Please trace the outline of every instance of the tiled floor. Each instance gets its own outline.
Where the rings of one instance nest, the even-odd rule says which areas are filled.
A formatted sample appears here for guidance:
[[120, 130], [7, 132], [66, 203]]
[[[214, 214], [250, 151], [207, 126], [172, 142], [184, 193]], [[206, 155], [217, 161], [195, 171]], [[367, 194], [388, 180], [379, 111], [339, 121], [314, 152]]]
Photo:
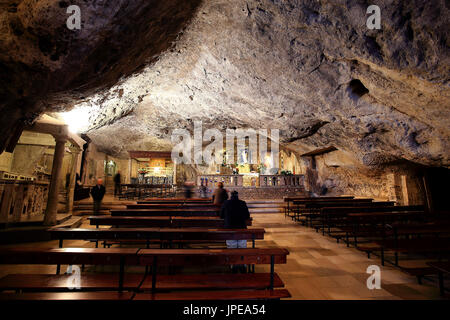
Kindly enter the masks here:
[[[348, 248], [343, 244], [337, 244], [335, 240], [316, 232], [312, 229], [301, 226], [280, 214], [255, 214], [253, 226], [266, 228], [265, 240], [257, 241], [257, 247], [284, 247], [290, 251], [287, 264], [283, 265], [276, 265], [275, 270], [280, 276], [291, 293], [293, 299], [439, 299], [439, 292], [436, 283], [426, 281], [422, 286], [418, 284], [416, 278], [407, 275], [396, 268], [389, 266], [381, 267], [379, 258], [368, 259], [364, 253], [352, 248]], [[0, 277], [10, 273], [52, 273], [56, 270], [54, 266], [10, 266], [0, 265]], [[381, 289], [368, 290], [366, 283], [367, 279], [370, 275], [366, 273], [367, 267], [371, 265], [378, 265], [381, 269]], [[65, 241], [65, 247], [92, 247], [92, 243], [85, 241]], [[19, 244], [23, 246], [57, 247], [57, 241], [35, 243]], [[256, 272], [269, 271], [269, 266], [256, 266]], [[82, 227], [90, 227], [86, 220]], [[97, 267], [96, 271], [107, 271], [100, 267]]]
[[[435, 283], [430, 282], [419, 285], [415, 277], [409, 276], [398, 269], [391, 266], [381, 266], [379, 257], [368, 259], [366, 254], [353, 248], [349, 248], [344, 244], [337, 244], [335, 239], [324, 236], [320, 233], [316, 233], [314, 229], [303, 227], [280, 214], [259, 214], [253, 216], [254, 220], [253, 227], [264, 227], [266, 231], [265, 239], [259, 243], [259, 247], [268, 246], [277, 246], [287, 248], [290, 252], [287, 264], [276, 266], [275, 269], [285, 283], [286, 287], [292, 294], [292, 299], [439, 299], [439, 291]], [[378, 265], [381, 270], [381, 289], [368, 290], [366, 282], [369, 276], [366, 272], [369, 265]]]

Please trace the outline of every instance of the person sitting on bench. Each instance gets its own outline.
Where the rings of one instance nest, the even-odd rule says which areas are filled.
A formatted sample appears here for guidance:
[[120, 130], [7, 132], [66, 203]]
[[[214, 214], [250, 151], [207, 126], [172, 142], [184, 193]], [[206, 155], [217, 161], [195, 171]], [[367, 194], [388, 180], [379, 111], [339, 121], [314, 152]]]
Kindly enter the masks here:
[[[231, 229], [247, 229], [247, 222], [250, 218], [249, 211], [245, 201], [238, 199], [238, 191], [232, 191], [230, 200], [225, 201], [221, 209], [221, 218], [224, 219], [224, 227]], [[247, 248], [247, 240], [227, 240], [226, 242], [228, 248]], [[240, 269], [244, 273], [246, 269], [245, 266], [232, 266], [233, 273]]]

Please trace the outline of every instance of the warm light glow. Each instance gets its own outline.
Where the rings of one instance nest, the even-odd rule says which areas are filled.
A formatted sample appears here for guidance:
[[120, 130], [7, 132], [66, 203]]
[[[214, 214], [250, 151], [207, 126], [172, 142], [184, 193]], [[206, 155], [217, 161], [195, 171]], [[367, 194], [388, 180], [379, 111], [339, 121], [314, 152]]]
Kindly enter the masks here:
[[265, 160], [265, 164], [268, 168], [269, 167], [271, 166], [272, 158], [270, 155], [266, 155]]
[[89, 113], [88, 108], [77, 108], [68, 112], [60, 113], [60, 115], [64, 121], [68, 126], [70, 131], [74, 133], [79, 133], [84, 132], [88, 129], [89, 125]]
[[155, 167], [154, 170], [155, 173], [159, 173], [160, 171], [160, 167]]

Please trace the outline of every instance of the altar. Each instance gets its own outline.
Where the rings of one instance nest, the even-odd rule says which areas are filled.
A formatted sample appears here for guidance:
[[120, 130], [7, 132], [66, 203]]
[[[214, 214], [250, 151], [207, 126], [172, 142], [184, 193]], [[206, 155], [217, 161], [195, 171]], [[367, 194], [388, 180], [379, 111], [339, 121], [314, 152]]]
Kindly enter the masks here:
[[174, 184], [175, 166], [171, 159], [171, 152], [155, 151], [129, 151], [130, 157], [130, 178], [131, 184], [160, 185], [170, 185]]

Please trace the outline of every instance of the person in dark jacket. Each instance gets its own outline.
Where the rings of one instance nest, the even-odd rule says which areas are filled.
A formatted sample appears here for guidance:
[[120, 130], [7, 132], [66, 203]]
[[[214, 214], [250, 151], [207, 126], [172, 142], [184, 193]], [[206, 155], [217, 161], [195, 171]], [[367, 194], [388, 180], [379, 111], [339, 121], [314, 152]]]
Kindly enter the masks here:
[[121, 175], [119, 170], [114, 177], [114, 196], [116, 196], [121, 194]]
[[97, 185], [93, 187], [92, 186], [91, 192], [90, 192], [94, 202], [93, 203], [93, 207], [94, 215], [98, 215], [100, 211], [101, 207], [101, 204], [106, 191], [104, 185], [103, 187], [103, 182], [102, 178], [97, 180]]
[[[250, 218], [249, 210], [245, 201], [238, 199], [238, 191], [232, 191], [230, 200], [225, 201], [221, 209], [221, 218], [224, 219], [224, 227], [231, 229], [247, 229], [247, 222]], [[227, 240], [226, 243], [228, 248], [247, 248], [247, 240]], [[245, 274], [246, 270], [246, 266], [244, 265], [231, 266], [233, 273], [239, 271]]]

